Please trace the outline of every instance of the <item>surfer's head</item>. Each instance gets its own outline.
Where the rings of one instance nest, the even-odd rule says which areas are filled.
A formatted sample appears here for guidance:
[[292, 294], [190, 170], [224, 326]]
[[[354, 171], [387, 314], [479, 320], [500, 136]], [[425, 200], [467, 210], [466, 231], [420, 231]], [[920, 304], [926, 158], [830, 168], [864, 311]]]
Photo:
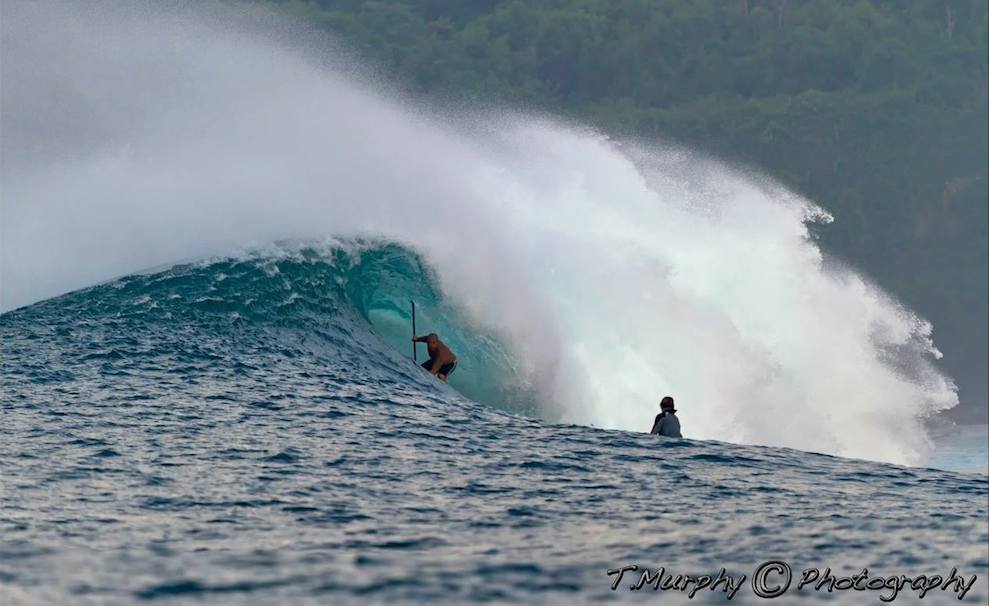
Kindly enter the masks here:
[[436, 333], [429, 333], [426, 337], [426, 343], [430, 345], [432, 345], [438, 342], [438, 337]]
[[661, 411], [668, 411], [675, 412], [674, 404], [674, 400], [671, 396], [666, 396], [661, 399], [660, 406]]

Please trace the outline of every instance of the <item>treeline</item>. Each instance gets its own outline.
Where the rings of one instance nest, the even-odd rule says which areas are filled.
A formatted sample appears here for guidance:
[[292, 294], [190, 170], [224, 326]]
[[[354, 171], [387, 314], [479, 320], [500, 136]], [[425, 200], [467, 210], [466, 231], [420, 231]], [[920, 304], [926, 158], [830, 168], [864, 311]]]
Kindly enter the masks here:
[[946, 354], [945, 366], [960, 382], [963, 400], [984, 419], [987, 396], [987, 212], [989, 15], [984, 0], [575, 0], [263, 0], [335, 34], [390, 71], [397, 80], [420, 95], [453, 95], [568, 113], [617, 134], [674, 139], [768, 172], [833, 212], [838, 221], [820, 231], [825, 247], [868, 273], [935, 323], [937, 341]]

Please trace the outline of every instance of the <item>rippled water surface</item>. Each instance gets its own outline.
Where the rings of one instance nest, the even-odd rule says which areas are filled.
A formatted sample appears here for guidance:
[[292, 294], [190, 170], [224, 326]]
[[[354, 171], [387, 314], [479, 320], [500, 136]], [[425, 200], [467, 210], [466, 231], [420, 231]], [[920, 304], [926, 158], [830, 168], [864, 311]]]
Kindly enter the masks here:
[[[633, 564], [688, 574], [750, 574], [763, 561], [781, 558], [798, 571], [816, 566], [847, 575], [866, 567], [876, 575], [979, 575], [963, 603], [985, 604], [989, 595], [989, 484], [985, 475], [907, 468], [787, 450], [685, 440], [546, 423], [477, 404], [435, 381], [389, 346], [366, 320], [370, 300], [379, 314], [389, 299], [353, 289], [330, 265], [283, 261], [272, 265], [229, 262], [133, 277], [0, 316], [3, 361], [0, 444], [0, 604], [247, 603], [260, 604], [688, 602], [684, 593], [629, 591], [630, 575], [613, 592], [607, 569]], [[773, 604], [833, 599], [841, 603], [878, 603], [878, 593], [791, 591]], [[958, 603], [954, 592], [932, 591], [923, 603]], [[725, 593], [704, 590], [692, 602], [725, 603]], [[732, 603], [758, 602], [747, 580]], [[914, 594], [906, 588], [897, 603], [910, 602]]]

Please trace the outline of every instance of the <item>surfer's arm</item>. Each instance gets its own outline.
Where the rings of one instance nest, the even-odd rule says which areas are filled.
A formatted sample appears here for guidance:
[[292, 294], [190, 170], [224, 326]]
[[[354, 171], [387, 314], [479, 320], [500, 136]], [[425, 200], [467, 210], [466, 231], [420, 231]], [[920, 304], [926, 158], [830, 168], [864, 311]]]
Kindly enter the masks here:
[[412, 339], [413, 342], [426, 342], [427, 337], [423, 336], [414, 336]]

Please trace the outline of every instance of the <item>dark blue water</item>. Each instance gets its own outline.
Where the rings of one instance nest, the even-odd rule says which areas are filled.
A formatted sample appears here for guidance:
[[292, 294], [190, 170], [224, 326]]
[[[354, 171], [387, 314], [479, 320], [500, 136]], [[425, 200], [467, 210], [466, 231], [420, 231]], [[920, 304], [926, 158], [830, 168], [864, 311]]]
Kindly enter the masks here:
[[[362, 252], [299, 250], [290, 255], [205, 262], [123, 279], [0, 315], [3, 367], [0, 400], [0, 604], [264, 604], [689, 602], [685, 592], [631, 591], [632, 573], [613, 591], [608, 569], [634, 564], [689, 575], [747, 575], [732, 603], [759, 603], [749, 579], [760, 563], [777, 558], [793, 566], [795, 586], [803, 569], [831, 567], [836, 574], [910, 575], [979, 575], [962, 603], [985, 604], [989, 593], [989, 484], [985, 475], [900, 467], [789, 450], [689, 440], [664, 440], [641, 434], [551, 424], [532, 418], [533, 396], [515, 380], [506, 353], [496, 340], [459, 322], [416, 257], [396, 246], [365, 245]], [[419, 302], [420, 326], [444, 334], [462, 359], [449, 387], [439, 383], [412, 363], [407, 338], [410, 295]], [[776, 604], [830, 599], [839, 603], [879, 603], [880, 592], [791, 589]], [[956, 592], [939, 590], [928, 593], [923, 603], [958, 603]], [[726, 603], [725, 592], [704, 589], [690, 603]], [[917, 592], [906, 587], [895, 603], [916, 601]]]

